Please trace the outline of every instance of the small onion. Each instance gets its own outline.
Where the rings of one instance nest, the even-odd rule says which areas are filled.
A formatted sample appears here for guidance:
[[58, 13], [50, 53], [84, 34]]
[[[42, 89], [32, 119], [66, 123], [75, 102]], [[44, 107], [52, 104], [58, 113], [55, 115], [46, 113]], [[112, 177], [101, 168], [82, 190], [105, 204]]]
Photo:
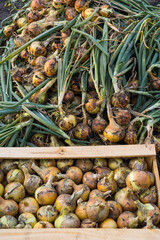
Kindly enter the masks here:
[[20, 214], [20, 216], [18, 218], [18, 222], [19, 222], [17, 226], [15, 227], [18, 228], [27, 228], [25, 227], [29, 228], [33, 228], [34, 226], [37, 222], [37, 221], [34, 215], [30, 213], [26, 213], [28, 212]]
[[35, 224], [33, 228], [35, 229], [44, 228], [54, 228], [53, 224], [50, 223], [46, 221], [42, 221], [38, 222]]
[[44, 0], [32, 0], [31, 5], [30, 6], [32, 10], [40, 10], [44, 8]]
[[117, 222], [118, 228], [137, 228], [138, 224], [138, 215], [137, 217], [134, 213], [127, 211], [124, 212], [118, 217]]
[[131, 114], [129, 110], [117, 109], [119, 110], [115, 112], [116, 120], [117, 123], [122, 126], [127, 126], [131, 119]]
[[100, 228], [117, 228], [118, 227], [116, 222], [112, 219], [109, 218], [100, 223]]
[[91, 129], [87, 124], [83, 123], [81, 123], [77, 124], [77, 126], [73, 129], [73, 133], [75, 137], [76, 138], [80, 140], [85, 140], [90, 137], [91, 133]]
[[81, 221], [88, 218], [87, 215], [86, 209], [87, 203], [88, 202], [82, 202], [78, 203], [78, 205], [75, 210], [75, 213], [77, 216]]
[[76, 0], [75, 3], [75, 7], [76, 11], [80, 13], [81, 12], [88, 8], [90, 3], [90, 1], [88, 0]]
[[40, 20], [42, 16], [41, 15], [39, 12], [40, 11], [30, 11], [27, 16], [27, 22], [29, 23], [34, 22]]
[[111, 6], [106, 4], [107, 5], [104, 5], [100, 6], [99, 14], [104, 17], [107, 18], [111, 17], [112, 15], [113, 17], [113, 10]]
[[0, 222], [0, 229], [14, 229], [16, 227], [17, 223], [17, 219], [15, 217], [8, 215], [1, 217]]
[[37, 212], [37, 216], [38, 220], [43, 221], [47, 221], [51, 223], [53, 223], [57, 217], [58, 215], [58, 213], [56, 209], [51, 205], [46, 205], [48, 206], [43, 206], [39, 208]]
[[130, 97], [129, 99], [128, 93], [127, 95], [124, 91], [120, 91], [122, 92], [115, 93], [113, 97], [112, 98], [112, 105], [115, 107], [119, 108], [123, 108], [127, 106], [130, 102]]
[[13, 23], [10, 25], [5, 26], [3, 32], [6, 37], [9, 38], [12, 36], [16, 29], [16, 27], [14, 23]]
[[36, 71], [33, 75], [32, 79], [32, 83], [35, 87], [39, 85], [43, 82], [44, 82], [46, 78], [43, 72], [39, 71]]
[[65, 172], [69, 169], [68, 168], [72, 166], [74, 162], [74, 160], [72, 159], [58, 159], [57, 162], [57, 167], [60, 171], [64, 173]]
[[44, 56], [46, 53], [46, 48], [43, 42], [37, 41], [33, 41], [35, 42], [32, 42], [29, 49], [31, 54], [35, 56], [35, 57]]
[[25, 196], [25, 191], [24, 187], [21, 183], [17, 182], [12, 182], [8, 184], [5, 188], [4, 195], [5, 199], [12, 199], [17, 202], [21, 202]]
[[[86, 19], [92, 15], [94, 13], [95, 9], [93, 8], [88, 8], [84, 10], [81, 15], [82, 15], [83, 18]], [[91, 21], [96, 21], [96, 20], [99, 16], [98, 12], [97, 14], [96, 12], [93, 17], [92, 16]]]
[[74, 7], [68, 7], [67, 9], [66, 7], [65, 15], [68, 21], [70, 21], [78, 15], [78, 14]]
[[152, 187], [148, 189], [144, 192], [140, 194], [140, 201], [145, 204], [146, 203], [154, 203], [154, 205], [157, 201], [157, 191], [155, 186]]
[[119, 187], [120, 188], [124, 188], [126, 185], [126, 178], [131, 171], [128, 167], [120, 167], [114, 170], [114, 179], [117, 183]]
[[77, 159], [75, 165], [76, 166], [81, 169], [83, 173], [90, 171], [93, 169], [93, 164], [91, 160], [87, 159]]
[[27, 197], [23, 199], [19, 204], [19, 213], [21, 214], [27, 212], [31, 213], [35, 215], [37, 212], [39, 208], [39, 205], [36, 199], [32, 197]]
[[46, 76], [50, 77], [55, 75], [57, 71], [58, 66], [57, 62], [55, 58], [54, 58], [47, 60], [44, 65], [44, 72], [46, 75]]
[[88, 186], [91, 190], [94, 189], [96, 189], [97, 183], [99, 177], [98, 174], [94, 174], [93, 172], [86, 172], [83, 176], [82, 182]]
[[110, 218], [116, 220], [122, 212], [122, 208], [120, 204], [115, 201], [109, 200], [111, 201], [107, 201], [107, 203], [109, 207], [109, 214], [108, 218]]
[[107, 121], [99, 116], [98, 114], [97, 117], [93, 119], [92, 126], [92, 131], [96, 133], [97, 134], [102, 134], [105, 129], [107, 126]]
[[75, 127], [77, 124], [77, 120], [76, 116], [72, 115], [68, 115], [66, 116], [61, 116], [60, 120], [59, 121], [59, 128], [63, 130], [64, 131], [68, 131]]
[[133, 170], [144, 170], [142, 171], [147, 170], [147, 164], [143, 157], [142, 158], [138, 157], [140, 158], [134, 158], [129, 161], [129, 167]]
[[97, 223], [92, 221], [89, 219], [86, 219], [82, 220], [81, 224], [81, 228], [97, 228], [98, 226], [98, 224]]
[[77, 184], [80, 184], [82, 179], [83, 174], [80, 168], [79, 168], [75, 166], [70, 166], [72, 167], [69, 167], [65, 174], [58, 173], [57, 176], [58, 179], [67, 178], [71, 179], [73, 181]]

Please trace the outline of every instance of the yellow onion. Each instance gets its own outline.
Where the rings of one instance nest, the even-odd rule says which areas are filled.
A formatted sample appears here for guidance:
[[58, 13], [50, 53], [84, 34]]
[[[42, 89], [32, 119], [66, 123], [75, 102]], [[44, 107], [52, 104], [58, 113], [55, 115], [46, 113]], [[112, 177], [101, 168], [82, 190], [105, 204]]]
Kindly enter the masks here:
[[83, 220], [82, 220], [81, 224], [81, 228], [97, 228], [98, 227], [98, 223], [94, 222], [89, 219], [85, 219]]
[[99, 13], [100, 15], [107, 18], [112, 17], [114, 13], [112, 7], [111, 6], [106, 4], [107, 5], [104, 5], [100, 6]]
[[90, 191], [89, 187], [85, 184], [81, 184], [77, 185], [74, 183], [73, 182], [74, 193], [76, 193], [80, 192], [81, 189], [83, 192], [81, 195], [81, 200], [86, 201], [87, 201], [90, 193]]
[[80, 220], [74, 213], [70, 213], [70, 209], [69, 211], [67, 207], [64, 207], [62, 212], [56, 219], [54, 223], [56, 229], [57, 228], [79, 228], [80, 226]]
[[16, 46], [16, 47], [20, 47], [26, 43], [30, 41], [31, 38], [30, 37], [29, 35], [28, 37], [27, 30], [24, 28], [21, 34], [20, 35], [16, 35], [13, 39], [13, 41]]
[[27, 22], [27, 21], [26, 17], [21, 17], [20, 19], [19, 17], [16, 23], [19, 29], [25, 26]]
[[44, 67], [45, 62], [46, 64], [47, 58], [43, 56], [40, 56], [36, 58], [34, 62], [35, 67], [38, 69], [43, 69]]
[[137, 132], [135, 126], [134, 127], [131, 123], [131, 126], [130, 124], [127, 130], [124, 138], [124, 142], [128, 144], [136, 144], [137, 142]]
[[37, 10], [33, 11], [30, 11], [27, 16], [27, 22], [29, 23], [34, 22], [40, 20], [42, 16], [39, 11], [35, 11]]
[[56, 160], [54, 159], [40, 159], [40, 166], [41, 168], [45, 168], [49, 167], [56, 166]]
[[12, 36], [16, 29], [16, 27], [14, 23], [13, 23], [10, 25], [5, 26], [3, 32], [6, 37], [9, 38]]
[[32, 197], [27, 197], [23, 199], [19, 204], [19, 213], [21, 214], [27, 212], [32, 213], [34, 215], [36, 214], [39, 208], [39, 205], [36, 199]]
[[112, 111], [110, 106], [108, 102], [107, 106], [108, 114], [109, 124], [105, 129], [103, 133], [104, 137], [108, 140], [113, 143], [115, 142], [119, 142], [119, 141], [123, 140], [123, 139], [125, 135], [125, 129], [118, 125], [115, 121], [113, 117]]
[[117, 183], [119, 188], [123, 188], [126, 187], [126, 178], [131, 171], [132, 170], [127, 167], [120, 167], [114, 170], [114, 179]]
[[74, 182], [70, 179], [63, 179], [58, 182], [54, 182], [53, 185], [54, 186], [56, 187], [56, 192], [57, 190], [58, 195], [65, 194], [72, 194], [73, 190]]
[[30, 6], [31, 10], [40, 10], [44, 8], [44, 5], [45, 1], [43, 0], [32, 0], [31, 5]]
[[157, 191], [155, 186], [152, 187], [148, 189], [144, 192], [140, 194], [140, 198], [139, 198], [141, 202], [145, 204], [146, 203], [154, 203], [154, 205], [157, 201]]
[[3, 199], [0, 195], [0, 217], [7, 215], [16, 216], [18, 212], [18, 204], [13, 200], [7, 200]]
[[36, 189], [35, 194], [35, 198], [40, 205], [49, 205], [54, 204], [55, 201], [57, 197], [57, 193], [53, 186], [52, 187], [52, 182], [54, 177], [51, 174], [46, 184], [43, 185]]
[[133, 170], [147, 170], [147, 164], [144, 158], [145, 157], [137, 157], [139, 158], [134, 158], [129, 161], [129, 167]]
[[52, 0], [52, 3], [53, 7], [57, 9], [61, 9], [63, 6], [63, 0]]
[[133, 78], [131, 81], [129, 81], [128, 87], [132, 89], [130, 90], [137, 90], [138, 88], [139, 83], [138, 79]]
[[100, 167], [94, 166], [94, 169], [97, 174], [98, 174], [99, 178], [108, 177], [113, 174], [111, 174], [112, 172], [109, 168], [105, 167]]
[[60, 129], [62, 129], [64, 131], [68, 131], [75, 127], [77, 124], [77, 120], [76, 116], [69, 114], [71, 115], [65, 115], [67, 116], [62, 115], [59, 121], [59, 125], [58, 123]]
[[33, 75], [32, 79], [32, 83], [35, 87], [39, 85], [43, 82], [44, 82], [46, 78], [43, 72], [39, 71], [36, 71]]
[[92, 221], [97, 222], [101, 222], [103, 221], [108, 217], [109, 213], [109, 208], [105, 200], [100, 198], [95, 198], [97, 199], [91, 198], [87, 203], [86, 210], [88, 218]]
[[130, 103], [130, 99], [128, 95], [128, 94], [123, 91], [121, 91], [119, 92], [114, 94], [114, 96], [112, 98], [112, 105], [115, 107], [120, 108], [124, 108]]
[[63, 174], [59, 173], [56, 175], [58, 179], [67, 178], [71, 179], [73, 181], [77, 184], [80, 184], [82, 179], [83, 174], [80, 168], [79, 168], [75, 166], [72, 166], [68, 168], [66, 172], [66, 174]]
[[46, 27], [37, 23], [39, 22], [33, 22], [29, 24], [27, 28], [27, 31], [30, 37], [33, 37], [31, 38], [38, 36], [42, 31], [43, 27]]
[[24, 79], [24, 76], [27, 72], [25, 67], [19, 67], [21, 68], [15, 67], [11, 70], [11, 72], [12, 80], [15, 81], [20, 82], [18, 83], [22, 83]]
[[1, 162], [1, 169], [6, 175], [10, 170], [18, 168], [17, 167], [17, 162], [13, 162], [12, 160], [6, 160], [8, 159], [4, 160]]
[[73, 130], [73, 133], [75, 137], [76, 138], [80, 140], [85, 140], [89, 137], [91, 133], [91, 129], [87, 124], [83, 123], [80, 123], [78, 124], [77, 125]]
[[47, 221], [51, 223], [53, 223], [57, 217], [58, 215], [58, 213], [56, 209], [51, 205], [45, 205], [47, 206], [43, 206], [39, 208], [37, 212], [37, 216], [38, 220], [43, 221]]
[[95, 158], [94, 161], [94, 167], [98, 167], [103, 168], [107, 167], [107, 159], [103, 158]]
[[90, 3], [90, 1], [88, 0], [76, 0], [75, 3], [75, 7], [76, 11], [80, 13], [81, 12], [88, 8]]
[[88, 186], [91, 190], [94, 189], [96, 189], [98, 178], [99, 180], [99, 175], [97, 173], [95, 174], [92, 172], [86, 172], [83, 176], [82, 182]]
[[97, 189], [98, 189], [103, 192], [110, 191], [111, 191], [111, 195], [115, 193], [117, 190], [117, 186], [118, 188], [116, 181], [114, 179], [114, 174], [112, 171], [108, 177], [104, 177], [99, 180], [97, 184]]
[[23, 49], [25, 50], [21, 51], [20, 56], [22, 59], [27, 60], [28, 58], [28, 53], [27, 49]]
[[46, 48], [43, 42], [37, 41], [33, 41], [35, 42], [32, 42], [29, 48], [29, 52], [36, 57], [43, 56], [46, 54]]
[[2, 197], [4, 193], [4, 187], [0, 182], [0, 196]]
[[129, 110], [117, 109], [119, 110], [115, 112], [115, 115], [116, 121], [119, 125], [123, 126], [127, 126], [129, 123], [131, 119], [131, 114]]
[[147, 217], [146, 224], [146, 226], [142, 228], [145, 229], [160, 229], [154, 225], [152, 219], [149, 217]]
[[57, 162], [57, 168], [64, 173], [65, 172], [69, 169], [68, 168], [72, 166], [74, 162], [74, 160], [72, 159], [58, 159]]
[[96, 133], [97, 134], [102, 134], [105, 129], [107, 126], [107, 121], [99, 116], [98, 114], [97, 117], [93, 119], [92, 124], [92, 131]]
[[46, 76], [50, 77], [55, 75], [57, 71], [58, 66], [57, 62], [58, 61], [54, 58], [47, 60], [44, 65], [44, 72], [46, 75]]
[[76, 166], [81, 169], [83, 173], [87, 172], [92, 170], [93, 166], [93, 164], [91, 160], [87, 159], [77, 159], [75, 165]]
[[124, 211], [118, 218], [117, 221], [118, 228], [137, 228], [138, 224], [138, 216], [137, 216], [132, 212], [128, 211]]
[[109, 218], [100, 223], [100, 228], [113, 228], [113, 229], [118, 227], [116, 222], [112, 219]]
[[150, 177], [148, 172], [146, 171], [136, 170], [132, 170], [129, 174], [126, 179], [126, 184], [128, 188], [135, 192], [142, 192], [146, 190], [150, 187], [151, 183]]
[[0, 222], [0, 229], [14, 229], [16, 227], [17, 223], [17, 219], [15, 217], [8, 215], [1, 217]]
[[5, 199], [12, 199], [17, 202], [21, 202], [25, 196], [25, 190], [22, 184], [18, 182], [12, 182], [8, 184], [7, 185], [5, 188], [4, 195]]
[[[94, 13], [95, 9], [93, 8], [88, 8], [84, 10], [81, 15], [82, 15], [83, 18], [86, 19], [92, 15]], [[98, 19], [99, 14], [97, 13], [95, 13], [93, 17], [92, 16], [91, 21], [96, 21], [97, 17]]]
[[85, 202], [81, 201], [83, 202], [78, 202], [78, 205], [75, 210], [75, 213], [77, 216], [81, 221], [88, 218], [87, 215], [86, 209], [87, 203], [88, 202]]
[[65, 15], [68, 21], [70, 21], [78, 15], [78, 14], [74, 7], [68, 7], [67, 9], [66, 7]]
[[70, 90], [69, 90], [65, 93], [64, 97], [63, 101], [64, 99], [64, 102], [69, 103], [74, 99], [74, 92]]
[[93, 114], [97, 114], [100, 110], [100, 106], [102, 102], [103, 101], [98, 100], [95, 98], [90, 98], [90, 100], [89, 98], [85, 104], [85, 108], [88, 113]]
[[154, 90], [160, 90], [160, 77], [157, 77], [151, 72], [152, 68], [151, 66], [148, 71], [149, 76], [151, 77], [151, 85]]
[[35, 229], [44, 228], [54, 228], [53, 224], [50, 223], [46, 221], [42, 221], [38, 222], [35, 224], [33, 228]]
[[123, 210], [123, 211], [127, 211], [134, 212], [137, 208], [137, 207], [134, 201], [137, 200], [137, 197], [130, 189], [126, 188], [122, 188], [124, 189], [120, 189], [115, 195], [115, 201], [117, 202], [122, 206]]
[[26, 213], [28, 212], [20, 214], [20, 216], [18, 218], [18, 226], [17, 224], [16, 228], [33, 228], [34, 226], [37, 222], [37, 221], [34, 215], [30, 213]]
[[107, 201], [107, 203], [109, 207], [109, 213], [108, 218], [110, 218], [114, 220], [116, 220], [122, 212], [122, 208], [120, 204], [115, 201], [111, 200], [109, 201]]
[[97, 189], [95, 189], [91, 191], [89, 195], [89, 199], [94, 198], [101, 198], [106, 200], [107, 198], [111, 196], [111, 194], [110, 196], [111, 190], [104, 192], [101, 191]]
[[139, 222], [142, 223], [146, 222], [148, 217], [152, 220], [153, 224], [157, 225], [160, 221], [160, 210], [156, 205], [152, 203], [148, 203], [144, 204], [142, 203], [138, 200], [134, 202], [136, 203], [138, 209], [137, 214], [139, 218]]
[[37, 165], [39, 164], [35, 161], [37, 160], [32, 159], [28, 159], [26, 160], [19, 160], [18, 164], [18, 168], [21, 169], [22, 166], [25, 166], [28, 170], [30, 174], [34, 174], [35, 173], [32, 169], [31, 167], [33, 162]]
[[123, 163], [123, 159], [117, 158], [112, 158], [108, 160], [108, 167], [112, 170], [114, 170], [124, 165]]
[[31, 139], [31, 142], [38, 146], [39, 147], [44, 147], [45, 146], [46, 138], [44, 134], [37, 133], [33, 135]]
[[76, 0], [63, 0], [63, 3], [71, 7], [75, 6], [74, 5]]

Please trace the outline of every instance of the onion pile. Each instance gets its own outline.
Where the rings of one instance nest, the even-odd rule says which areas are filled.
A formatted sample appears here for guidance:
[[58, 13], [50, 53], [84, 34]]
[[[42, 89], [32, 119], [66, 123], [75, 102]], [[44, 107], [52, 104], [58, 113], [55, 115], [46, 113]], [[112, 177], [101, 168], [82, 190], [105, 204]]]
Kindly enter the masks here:
[[115, 159], [96, 158], [94, 159], [61, 159], [57, 160], [53, 159], [43, 160], [16, 160], [18, 161], [6, 160], [2, 161], [0, 167], [0, 228], [94, 228], [159, 228], [160, 218], [160, 210], [157, 205], [158, 201], [157, 190], [155, 184], [154, 174], [150, 170], [145, 158]]

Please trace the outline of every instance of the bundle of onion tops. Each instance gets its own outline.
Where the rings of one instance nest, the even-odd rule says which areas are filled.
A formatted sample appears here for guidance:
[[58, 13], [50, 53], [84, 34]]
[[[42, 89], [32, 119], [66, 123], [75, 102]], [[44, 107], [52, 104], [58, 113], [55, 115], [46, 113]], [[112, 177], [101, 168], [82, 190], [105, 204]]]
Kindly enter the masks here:
[[118, 158], [104, 159], [106, 158], [84, 159], [79, 159], [75, 160], [71, 159], [29, 160], [5, 160], [1, 161], [0, 172], [0, 228], [100, 228], [140, 228], [155, 229], [160, 227], [160, 210], [157, 205], [158, 199], [157, 189], [155, 185], [155, 177], [144, 157], [126, 159]]
[[24, 7], [1, 23], [0, 41], [1, 47], [0, 76], [1, 80], [0, 89], [1, 100], [0, 105], [0, 147], [21, 146], [41, 146], [85, 145], [118, 144], [129, 144], [154, 143], [158, 153], [160, 149], [159, 125], [160, 115], [159, 105], [160, 89], [160, 33], [159, 28], [160, 8], [152, 6], [144, 0], [115, 1], [77, 0], [31, 0]]

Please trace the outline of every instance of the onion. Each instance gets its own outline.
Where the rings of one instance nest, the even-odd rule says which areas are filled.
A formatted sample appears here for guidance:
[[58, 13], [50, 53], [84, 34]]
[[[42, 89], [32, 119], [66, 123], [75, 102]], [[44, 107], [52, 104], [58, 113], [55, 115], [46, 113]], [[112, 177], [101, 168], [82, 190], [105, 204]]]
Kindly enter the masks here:
[[138, 79], [133, 78], [131, 81], [129, 81], [128, 87], [132, 89], [133, 90], [137, 90], [139, 85], [139, 83]]
[[43, 185], [36, 189], [35, 194], [35, 198], [39, 204], [44, 205], [49, 205], [54, 204], [55, 201], [57, 197], [57, 193], [53, 186], [52, 185], [53, 177], [54, 179], [53, 175], [50, 175], [48, 180], [46, 184]]
[[136, 129], [134, 125], [130, 124], [126, 132], [126, 134], [124, 138], [124, 142], [128, 144], [136, 144], [137, 142], [137, 133]]
[[139, 158], [134, 158], [129, 161], [129, 167], [133, 170], [143, 170], [141, 171], [147, 170], [147, 164], [143, 157], [137, 157]]
[[98, 167], [103, 168], [107, 167], [107, 159], [103, 158], [95, 158], [94, 161], [94, 167]]
[[75, 6], [74, 5], [76, 0], [63, 0], [63, 3], [71, 7]]
[[4, 193], [4, 187], [0, 182], [0, 196], [2, 197]]
[[87, 42], [88, 41], [84, 42], [81, 46], [77, 48], [74, 56], [74, 57], [77, 62], [77, 58], [78, 60], [81, 59], [81, 63], [83, 63], [87, 61], [89, 59], [90, 55], [88, 52], [86, 55], [86, 51], [88, 50], [87, 46]]
[[98, 114], [97, 117], [93, 119], [92, 124], [92, 131], [96, 133], [97, 134], [102, 134], [105, 129], [107, 126], [107, 121], [99, 116]]
[[102, 167], [94, 167], [95, 172], [99, 175], [99, 178], [108, 177], [109, 177], [109, 176], [111, 173], [112, 172], [109, 168], [105, 167], [101, 168]]
[[115, 201], [109, 200], [111, 201], [107, 201], [107, 203], [109, 207], [109, 213], [108, 218], [110, 218], [114, 220], [116, 220], [122, 212], [122, 208], [120, 204]]
[[160, 77], [158, 77], [154, 76], [152, 72], [151, 71], [151, 67], [148, 71], [148, 73], [151, 78], [151, 85], [154, 90], [160, 90]]
[[29, 52], [36, 57], [37, 57], [41, 56], [46, 55], [46, 48], [44, 43], [39, 41], [35, 41], [33, 42], [32, 42], [29, 48]]
[[12, 80], [15, 81], [20, 82], [18, 83], [22, 83], [24, 78], [24, 76], [27, 72], [25, 67], [17, 68], [19, 67], [14, 67], [11, 71]]
[[24, 176], [23, 172], [19, 169], [13, 169], [9, 171], [6, 178], [8, 183], [14, 182], [18, 182], [23, 184], [24, 180]]
[[[81, 14], [84, 19], [86, 19], [92, 15], [94, 13], [95, 9], [93, 8], [88, 8], [84, 10], [84, 12], [83, 10]], [[96, 12], [93, 17], [92, 16], [91, 21], [96, 21], [96, 20], [99, 16], [98, 12], [97, 14]]]
[[61, 117], [59, 121], [59, 125], [58, 123], [60, 129], [62, 129], [64, 131], [68, 131], [75, 127], [77, 124], [77, 120], [76, 116], [72, 115], [65, 115], [67, 116], [61, 115]]
[[73, 133], [75, 137], [76, 138], [82, 140], [86, 140], [90, 135], [91, 134], [91, 130], [89, 126], [85, 123], [80, 123], [73, 129]]
[[57, 187], [56, 188], [56, 192], [57, 190], [58, 195], [65, 194], [72, 194], [73, 190], [74, 182], [70, 179], [62, 179], [61, 181], [53, 183], [53, 186]]
[[117, 158], [112, 158], [114, 159], [109, 159], [108, 162], [108, 167], [112, 170], [114, 170], [122, 166], [123, 166], [123, 159]]
[[126, 188], [122, 188], [124, 189], [120, 189], [115, 195], [115, 201], [118, 202], [122, 207], [124, 212], [125, 211], [129, 211], [134, 212], [137, 208], [136, 203], [135, 205], [135, 200], [137, 200], [137, 197], [130, 189]]
[[26, 17], [22, 17], [18, 19], [16, 23], [19, 29], [25, 26], [27, 22], [27, 21]]
[[34, 174], [35, 173], [31, 167], [33, 162], [37, 165], [39, 163], [35, 162], [37, 161], [33, 159], [30, 159], [26, 160], [19, 160], [18, 164], [18, 168], [21, 169], [22, 166], [25, 166], [28, 170], [30, 174]]
[[32, 136], [31, 141], [31, 142], [38, 146], [39, 147], [44, 147], [45, 146], [46, 138], [44, 134], [36, 133]]
[[109, 218], [107, 219], [102, 222], [101, 221], [100, 228], [117, 228], [118, 227], [116, 222], [112, 219]]
[[98, 224], [97, 223], [92, 221], [89, 219], [86, 219], [82, 220], [81, 224], [81, 228], [97, 228], [98, 226]]
[[118, 142], [122, 140], [123, 140], [123, 139], [125, 135], [125, 129], [118, 125], [115, 121], [113, 117], [112, 111], [110, 106], [108, 102], [107, 106], [108, 112], [109, 124], [105, 129], [103, 133], [104, 137], [110, 141], [110, 142], [115, 143], [113, 142]]
[[57, 217], [58, 215], [58, 213], [56, 209], [51, 205], [46, 205], [48, 206], [43, 206], [38, 209], [37, 214], [37, 218], [41, 221], [47, 221], [51, 223], [53, 223]]
[[54, 224], [55, 226], [55, 228], [79, 228], [80, 226], [80, 221], [78, 217], [73, 213], [70, 213], [70, 209], [69, 211], [67, 207], [64, 207], [62, 212], [56, 219]]
[[90, 171], [93, 169], [93, 164], [91, 160], [87, 159], [77, 159], [75, 165], [76, 166], [81, 169], [83, 173]]
[[97, 189], [95, 189], [91, 191], [89, 195], [89, 199], [94, 198], [101, 198], [106, 200], [106, 198], [110, 197], [110, 196], [111, 191], [110, 190], [105, 192], [103, 192]]
[[3, 160], [1, 163], [1, 169], [6, 175], [10, 170], [18, 168], [17, 167], [17, 162], [13, 162], [12, 160]]
[[35, 224], [33, 228], [35, 229], [44, 228], [54, 228], [53, 224], [50, 223], [46, 221], [42, 221], [38, 222]]
[[138, 215], [137, 217], [134, 213], [127, 211], [124, 212], [119, 216], [117, 220], [117, 224], [119, 228], [137, 228], [138, 224]]
[[46, 78], [43, 72], [39, 71], [36, 71], [33, 75], [32, 79], [32, 83], [35, 87], [39, 85], [43, 82], [44, 82]]
[[69, 169], [68, 168], [72, 166], [74, 162], [74, 160], [72, 159], [58, 159], [57, 162], [57, 168], [64, 173], [65, 172]]
[[18, 207], [17, 203], [13, 200], [7, 200], [3, 199], [0, 195], [0, 217], [7, 215], [16, 216], [18, 212]]
[[13, 23], [10, 25], [5, 26], [3, 32], [6, 37], [9, 38], [12, 36], [16, 29], [16, 27], [14, 23]]
[[87, 203], [88, 202], [82, 202], [78, 203], [78, 205], [75, 210], [75, 213], [77, 216], [81, 221], [88, 218], [87, 215], [86, 209]]
[[97, 184], [97, 189], [98, 189], [103, 192], [110, 191], [111, 191], [111, 195], [115, 193], [117, 189], [117, 184], [115, 180], [114, 179], [114, 174], [112, 171], [108, 177], [104, 177], [99, 180]]
[[145, 229], [160, 229], [154, 225], [150, 217], [147, 217], [146, 226], [142, 228]]
[[30, 11], [27, 16], [27, 22], [29, 23], [34, 22], [40, 20], [42, 16], [39, 11]]
[[136, 170], [132, 170], [132, 172], [128, 175], [126, 179], [126, 183], [127, 187], [131, 189], [132, 191], [137, 192], [142, 192], [146, 190], [150, 187], [151, 183], [150, 177], [147, 171]]
[[83, 176], [82, 182], [88, 186], [91, 190], [96, 189], [97, 183], [99, 176], [98, 174], [94, 174], [93, 172], [86, 172]]
[[56, 58], [52, 58], [52, 59], [47, 60], [44, 65], [44, 71], [46, 75], [46, 76], [51, 77], [55, 75], [57, 71], [58, 66]]
[[75, 7], [76, 11], [80, 13], [81, 12], [85, 10], [89, 7], [90, 1], [88, 0], [76, 0], [75, 3]]
[[126, 187], [126, 178], [131, 171], [128, 167], [120, 167], [114, 170], [114, 179], [117, 183], [119, 188], [123, 188]]
[[39, 186], [42, 185], [42, 181], [40, 177], [36, 175], [31, 175], [25, 165], [22, 165], [21, 168], [24, 174], [25, 178], [24, 183], [23, 183], [25, 190], [29, 193], [27, 194], [32, 194], [30, 195], [34, 194], [34, 193]]
[[45, 1], [43, 0], [32, 0], [31, 5], [30, 6], [32, 10], [40, 10], [44, 8], [44, 5]]
[[40, 159], [40, 165], [41, 169], [42, 167], [46, 168], [54, 166], [55, 168], [56, 164], [56, 160], [54, 159]]
[[13, 40], [13, 41], [16, 46], [16, 47], [20, 47], [29, 41], [30, 41], [31, 37], [30, 39], [30, 36], [28, 36], [27, 31], [26, 29], [23, 29], [22, 33], [20, 35], [16, 35]]
[[91, 198], [87, 203], [86, 211], [87, 213], [88, 218], [92, 221], [97, 222], [101, 222], [103, 221], [108, 217], [109, 213], [109, 208], [105, 200], [100, 198], [95, 198], [97, 199]]
[[74, 99], [74, 92], [70, 90], [69, 90], [65, 93], [64, 97], [63, 101], [64, 99], [64, 102], [69, 103]]
[[57, 178], [59, 179], [64, 178], [68, 178], [75, 182], [77, 184], [81, 183], [83, 174], [80, 168], [79, 168], [75, 166], [71, 166], [71, 168], [70, 166], [66, 172], [66, 174], [57, 174]]
[[2, 182], [4, 178], [4, 174], [2, 170], [0, 168], [0, 184]]
[[81, 196], [81, 198], [83, 201], [87, 201], [90, 193], [90, 191], [89, 187], [85, 184], [78, 184], [80, 185], [73, 184], [74, 192], [77, 193], [81, 190], [83, 190], [83, 192]]
[[5, 199], [11, 199], [17, 202], [21, 202], [25, 196], [25, 190], [22, 184], [18, 182], [12, 182], [8, 184], [5, 188], [4, 195]]
[[36, 199], [32, 197], [27, 197], [23, 199], [19, 204], [19, 213], [21, 214], [27, 212], [31, 213], [35, 215], [37, 212], [39, 208], [39, 205]]
[[61, 0], [52, 0], [52, 4], [54, 8], [59, 9], [61, 9], [63, 6], [63, 1]]
[[17, 219], [15, 217], [8, 215], [1, 217], [0, 222], [0, 229], [14, 229], [16, 227], [17, 223]]
[[81, 81], [79, 77], [75, 76], [73, 77], [72, 78], [70, 82], [70, 87], [77, 96], [81, 91], [80, 88], [80, 81]]
[[33, 228], [34, 226], [37, 222], [37, 221], [34, 215], [30, 213], [22, 213], [18, 218], [18, 222], [19, 222], [17, 226], [15, 227], [18, 228]]
[[50, 167], [43, 169], [40, 168], [33, 163], [31, 167], [32, 167], [32, 168], [42, 179], [45, 184], [49, 179], [49, 178], [51, 174], [54, 178], [53, 179], [54, 182], [58, 180], [57, 175], [59, 172], [60, 174], [60, 170], [58, 168], [54, 167]]
[[147, 172], [149, 175], [151, 183], [150, 186], [153, 186], [155, 182], [155, 178], [153, 173], [151, 172]]
[[108, 18], [114, 15], [112, 14], [114, 13], [112, 7], [111, 6], [106, 4], [107, 5], [104, 5], [100, 6], [99, 14], [104, 17]]
[[127, 126], [129, 123], [131, 119], [131, 114], [129, 110], [118, 109], [118, 111], [115, 111], [116, 121], [119, 125], [123, 126]]
[[130, 99], [128, 95], [128, 93], [127, 95], [124, 91], [120, 91], [122, 92], [115, 93], [113, 97], [112, 98], [112, 105], [117, 108], [124, 108], [130, 103]]
[[139, 218], [139, 222], [141, 223], [145, 223], [143, 222], [147, 221], [147, 217], [151, 217], [150, 218], [155, 226], [156, 225], [160, 222], [160, 210], [156, 205], [152, 203], [148, 203], [144, 204], [142, 203], [138, 200], [136, 201], [135, 202], [138, 208], [137, 214]]
[[152, 187], [148, 189], [144, 192], [140, 194], [140, 201], [145, 204], [146, 203], [156, 203], [157, 201], [157, 191], [155, 186]]
[[65, 15], [68, 21], [70, 21], [78, 15], [78, 14], [74, 7], [68, 7], [67, 9], [66, 7]]
[[28, 53], [27, 49], [23, 49], [25, 50], [21, 51], [20, 56], [22, 59], [27, 60], [28, 58]]

